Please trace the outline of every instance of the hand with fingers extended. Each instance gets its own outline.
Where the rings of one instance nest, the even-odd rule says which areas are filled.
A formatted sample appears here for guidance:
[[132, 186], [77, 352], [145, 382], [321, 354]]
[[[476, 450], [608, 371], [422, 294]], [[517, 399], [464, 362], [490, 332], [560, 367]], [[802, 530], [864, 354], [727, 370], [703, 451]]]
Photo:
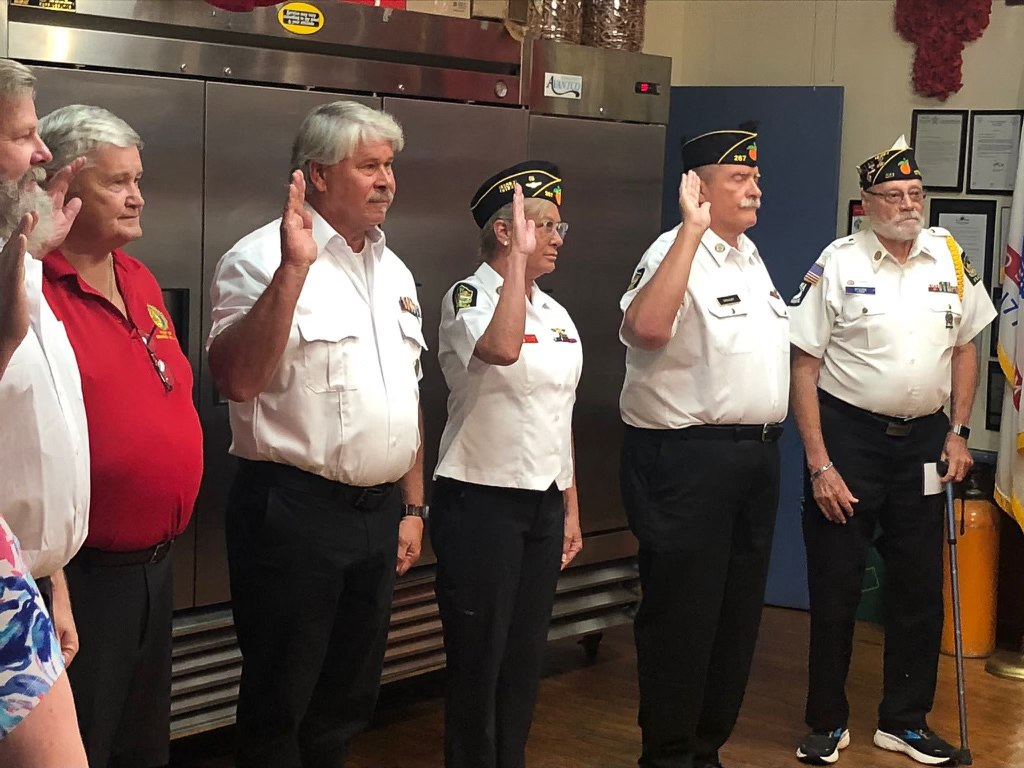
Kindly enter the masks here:
[[514, 191], [513, 206], [512, 239], [512, 258], [520, 260], [525, 268], [525, 263], [535, 250], [537, 242], [535, 222], [526, 218], [524, 198], [521, 186], [516, 182]]
[[839, 524], [845, 524], [848, 518], [854, 515], [854, 506], [859, 500], [852, 494], [835, 466], [831, 466], [812, 480], [812, 488], [814, 499], [823, 515], [832, 522]]
[[63, 244], [82, 206], [82, 201], [78, 198], [66, 199], [72, 180], [84, 167], [87, 160], [83, 157], [79, 157], [60, 170], [44, 187], [52, 207], [52, 213], [50, 217], [50, 225], [47, 232], [38, 231], [35, 237], [29, 240], [29, 252], [35, 257], [40, 259], [48, 253]]
[[36, 214], [25, 214], [15, 228], [9, 239], [0, 252], [0, 375], [5, 370], [8, 362], [29, 331], [29, 307], [24, 281], [25, 257], [28, 241], [35, 227], [37, 220]]
[[282, 265], [307, 268], [317, 260], [318, 248], [313, 237], [312, 224], [312, 215], [304, 206], [306, 183], [302, 171], [294, 171], [290, 180], [288, 196], [282, 215], [281, 232]]
[[691, 227], [703, 233], [711, 226], [710, 202], [700, 202], [701, 186], [701, 181], [698, 175], [692, 170], [683, 175], [681, 181], [679, 189], [679, 205], [684, 227]]

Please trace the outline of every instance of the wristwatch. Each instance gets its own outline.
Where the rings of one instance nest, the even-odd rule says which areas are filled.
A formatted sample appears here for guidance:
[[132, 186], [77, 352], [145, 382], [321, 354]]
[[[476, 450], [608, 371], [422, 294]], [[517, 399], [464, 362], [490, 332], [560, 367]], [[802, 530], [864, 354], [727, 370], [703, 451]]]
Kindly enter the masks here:
[[429, 507], [421, 505], [403, 504], [403, 516], [407, 517], [409, 516], [418, 517], [425, 520], [429, 517]]
[[952, 424], [949, 429], [950, 432], [959, 436], [966, 440], [969, 439], [971, 430], [966, 425], [960, 424]]

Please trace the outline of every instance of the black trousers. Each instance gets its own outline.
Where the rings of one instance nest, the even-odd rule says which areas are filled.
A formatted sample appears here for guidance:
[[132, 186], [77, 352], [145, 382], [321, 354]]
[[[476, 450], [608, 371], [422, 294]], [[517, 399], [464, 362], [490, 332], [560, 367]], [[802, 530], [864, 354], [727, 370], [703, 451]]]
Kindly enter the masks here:
[[449, 768], [522, 768], [537, 692], [555, 592], [560, 569], [564, 527], [563, 495], [554, 486], [543, 492], [476, 485], [439, 477], [433, 487], [431, 514], [431, 541], [437, 557], [436, 593], [444, 629], [448, 684], [445, 712], [445, 765]]
[[923, 464], [939, 460], [948, 428], [948, 419], [942, 412], [914, 421], [909, 436], [886, 435], [886, 425], [873, 416], [823, 394], [820, 408], [822, 432], [830, 458], [858, 502], [845, 526], [827, 521], [817, 506], [805, 475], [803, 529], [807, 553], [811, 624], [806, 722], [812, 729], [829, 730], [848, 725], [849, 708], [844, 690], [851, 657], [855, 615], [860, 600], [866, 559], [878, 525], [882, 535], [875, 544], [884, 562], [883, 609], [885, 630], [884, 691], [878, 715], [880, 728], [922, 728], [933, 703], [943, 619], [942, 585], [943, 495], [923, 496]]
[[639, 562], [643, 598], [634, 624], [640, 695], [639, 722], [642, 732], [641, 768], [683, 768], [717, 760], [717, 752], [730, 736], [741, 707], [759, 628], [779, 494], [779, 451], [777, 443], [683, 439], [681, 431], [631, 429], [627, 429], [622, 455], [621, 486], [629, 524], [640, 545]]
[[292, 467], [268, 462], [241, 461], [228, 504], [226, 530], [234, 618], [243, 664], [237, 713], [237, 765], [241, 768], [331, 768], [344, 767], [348, 740], [368, 725], [376, 703], [388, 631], [396, 565], [401, 502], [398, 486], [391, 484], [364, 489], [336, 483]]
[[167, 765], [169, 758], [170, 704], [173, 591], [170, 556], [155, 564], [104, 566], [91, 564], [86, 552], [80, 552], [65, 568], [80, 648], [67, 670], [89, 765], [95, 768], [113, 767], [148, 768]]

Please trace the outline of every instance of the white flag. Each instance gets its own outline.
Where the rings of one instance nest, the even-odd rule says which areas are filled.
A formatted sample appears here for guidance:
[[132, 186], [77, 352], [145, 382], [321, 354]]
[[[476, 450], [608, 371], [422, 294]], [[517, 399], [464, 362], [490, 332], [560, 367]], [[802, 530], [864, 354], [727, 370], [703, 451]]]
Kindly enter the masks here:
[[995, 498], [998, 504], [1024, 528], [1024, 415], [1021, 411], [1021, 389], [1024, 366], [1024, 331], [1020, 324], [1024, 317], [1024, 265], [1021, 254], [1024, 249], [1024, 141], [1022, 141], [1011, 211], [1011, 219], [1004, 261], [1003, 293], [999, 309], [998, 344], [998, 359], [1005, 378], [995, 490]]

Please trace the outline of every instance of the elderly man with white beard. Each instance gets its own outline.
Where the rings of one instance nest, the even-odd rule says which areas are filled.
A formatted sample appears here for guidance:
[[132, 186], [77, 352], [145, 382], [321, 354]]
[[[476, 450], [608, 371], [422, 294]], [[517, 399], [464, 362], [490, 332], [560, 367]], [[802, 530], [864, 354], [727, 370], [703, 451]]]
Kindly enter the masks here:
[[57, 321], [42, 293], [42, 266], [38, 258], [62, 242], [82, 205], [77, 198], [64, 203], [70, 181], [85, 163], [80, 157], [58, 172], [44, 190], [38, 183], [46, 177], [41, 166], [52, 158], [38, 134], [34, 100], [35, 77], [28, 68], [12, 60], [0, 59], [0, 242], [4, 243], [0, 264], [0, 410], [0, 465], [5, 469], [5, 481], [0, 487], [0, 513], [19, 539], [24, 558], [53, 616], [65, 663], [69, 663], [77, 650], [78, 641], [62, 569], [83, 543], [87, 530], [90, 495], [88, 434], [78, 363], [62, 324]]
[[[807, 555], [811, 624], [806, 722], [811, 730], [796, 752], [800, 761], [820, 765], [834, 763], [850, 739], [845, 685], [852, 651], [852, 637], [867, 553], [874, 541], [885, 563], [884, 604], [885, 645], [884, 691], [873, 741], [880, 748], [904, 753], [922, 764], [945, 764], [955, 749], [928, 728], [926, 717], [933, 705], [943, 614], [942, 591], [943, 495], [925, 492], [925, 476], [937, 479], [935, 461], [950, 463], [943, 481], [961, 481], [973, 463], [967, 448], [968, 426], [976, 387], [977, 355], [972, 341], [997, 315], [982, 280], [950, 233], [940, 228], [922, 229], [923, 186], [912, 150], [903, 140], [859, 166], [863, 202], [871, 227], [831, 243], [809, 269], [790, 304], [792, 356], [791, 403], [806, 452], [803, 527]], [[951, 414], [947, 417], [942, 405], [951, 397]]]
[[6, 714], [0, 723], [0, 766], [84, 765], [85, 758], [68, 680], [63, 670], [75, 653], [78, 642], [62, 568], [80, 546], [86, 533], [89, 498], [89, 456], [84, 409], [77, 362], [66, 334], [42, 296], [42, 265], [27, 253], [43, 254], [63, 239], [81, 206], [78, 201], [63, 202], [70, 181], [83, 162], [76, 161], [56, 175], [46, 191], [38, 187], [39, 168], [52, 157], [38, 134], [33, 100], [35, 79], [30, 70], [14, 61], [0, 59], [0, 415], [0, 464], [5, 470], [0, 490], [0, 622], [5, 638], [0, 674], [0, 705]]

